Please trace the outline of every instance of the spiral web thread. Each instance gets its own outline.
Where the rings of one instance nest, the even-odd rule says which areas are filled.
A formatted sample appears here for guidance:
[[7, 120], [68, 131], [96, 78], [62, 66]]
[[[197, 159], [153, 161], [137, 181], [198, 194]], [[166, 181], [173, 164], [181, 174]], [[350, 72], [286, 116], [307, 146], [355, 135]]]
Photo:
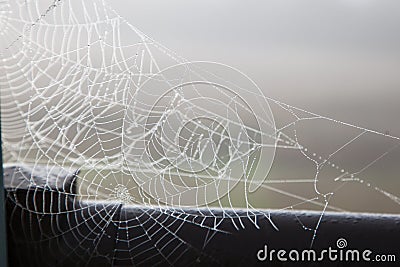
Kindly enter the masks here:
[[[261, 197], [274, 193], [278, 200], [286, 199], [273, 207], [284, 210], [308, 208], [320, 211], [320, 220], [313, 225], [306, 225], [299, 220], [301, 228], [311, 233], [311, 243], [316, 237], [318, 228], [325, 210], [347, 211], [346, 203], [330, 204], [336, 194], [352, 183], [384, 196], [396, 205], [400, 202], [395, 194], [382, 189], [369, 181], [368, 171], [397, 154], [400, 138], [338, 121], [291, 106], [263, 95], [251, 80], [236, 70], [220, 64], [189, 62], [153, 40], [133, 26], [102, 1], [71, 1], [26, 1], [2, 2], [0, 7], [1, 61], [0, 72], [3, 156], [6, 165], [26, 165], [34, 171], [39, 165], [50, 169], [60, 167], [68, 171], [81, 170], [76, 176], [78, 184], [77, 194], [60, 190], [57, 194], [77, 197], [73, 201], [87, 203], [83, 208], [65, 207], [65, 211], [37, 211], [36, 207], [23, 206], [24, 200], [9, 194], [17, 204], [15, 208], [42, 215], [56, 215], [64, 212], [77, 215], [94, 205], [105, 202], [104, 209], [95, 214], [88, 212], [83, 221], [94, 223], [93, 231], [101, 233], [111, 222], [118, 225], [117, 241], [121, 243], [138, 243], [123, 254], [118, 246], [112, 256], [108, 255], [110, 262], [129, 259], [133, 265], [144, 263], [135, 261], [135, 248], [151, 244], [147, 252], [173, 265], [183, 255], [195, 249], [190, 240], [185, 240], [179, 235], [184, 222], [208, 231], [203, 246], [207, 245], [215, 234], [226, 233], [219, 225], [222, 219], [230, 219], [237, 231], [245, 226], [242, 220], [249, 220], [257, 227], [257, 218], [262, 217], [278, 229], [268, 212], [259, 209], [267, 207]], [[343, 137], [320, 150], [307, 136], [313, 128], [321, 124], [327, 126], [331, 133], [344, 132]], [[371, 158], [352, 164], [339, 160], [371, 142], [379, 142], [380, 147]], [[282, 168], [293, 169], [298, 167], [293, 160], [307, 167], [289, 174], [285, 179], [276, 179], [274, 165], [284, 153], [289, 153]], [[117, 223], [113, 218], [121, 204], [134, 205], [144, 213]], [[243, 207], [248, 212], [245, 217], [222, 212], [222, 217], [212, 215], [214, 208], [225, 209]], [[81, 233], [79, 246], [70, 247], [66, 255], [83, 248], [84, 241], [99, 242], [91, 234]], [[137, 229], [138, 236], [129, 236], [131, 228]], [[48, 242], [48, 236], [42, 235], [37, 242]], [[174, 220], [174, 224], [164, 223], [164, 216]], [[57, 236], [68, 230], [58, 229], [52, 233]], [[111, 214], [101, 215], [105, 210], [111, 210]], [[153, 226], [160, 227], [160, 231], [154, 232]], [[298, 193], [299, 186], [307, 188]], [[34, 184], [29, 176], [26, 180]], [[188, 207], [196, 211], [191, 214]], [[203, 209], [211, 213], [202, 214]]]

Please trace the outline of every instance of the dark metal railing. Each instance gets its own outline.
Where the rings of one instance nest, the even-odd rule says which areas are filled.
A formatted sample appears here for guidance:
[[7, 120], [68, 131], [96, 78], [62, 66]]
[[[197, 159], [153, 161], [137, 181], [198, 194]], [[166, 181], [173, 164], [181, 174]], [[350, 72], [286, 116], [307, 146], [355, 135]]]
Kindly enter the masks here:
[[[336, 249], [338, 238], [346, 239], [348, 248], [363, 250], [367, 249], [379, 254], [394, 254], [400, 260], [398, 251], [400, 239], [400, 216], [396, 215], [325, 212], [321, 218], [321, 213], [306, 211], [264, 211], [249, 213], [245, 210], [222, 210], [218, 209], [190, 210], [172, 210], [124, 205], [120, 203], [102, 202], [82, 202], [76, 198], [75, 174], [54, 175], [59, 169], [44, 168], [40, 175], [30, 173], [29, 168], [17, 167], [6, 167], [4, 171], [4, 180], [7, 193], [7, 211], [10, 266], [131, 266], [135, 265], [150, 266], [158, 264], [162, 266], [174, 265], [181, 266], [251, 266], [256, 265], [281, 266], [319, 266], [314, 262], [289, 263], [276, 261], [272, 263], [258, 260], [257, 254], [267, 246], [268, 250], [302, 250], [311, 248], [316, 251], [321, 251], [330, 247]], [[324, 261], [323, 266], [342, 266], [340, 262]], [[314, 226], [319, 223], [318, 231], [308, 230], [305, 226]], [[46, 177], [53, 177], [52, 183]], [[217, 228], [210, 230], [217, 223]]]

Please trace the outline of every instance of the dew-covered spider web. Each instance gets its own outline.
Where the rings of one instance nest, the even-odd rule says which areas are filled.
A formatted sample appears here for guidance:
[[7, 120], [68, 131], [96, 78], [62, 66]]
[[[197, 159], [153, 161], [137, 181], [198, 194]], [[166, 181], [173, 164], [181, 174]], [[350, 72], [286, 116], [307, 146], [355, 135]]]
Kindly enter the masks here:
[[[245, 220], [257, 229], [260, 217], [279, 230], [267, 209], [292, 210], [310, 209], [319, 212], [321, 219], [326, 211], [357, 211], [363, 201], [371, 201], [371, 212], [398, 210], [399, 198], [394, 186], [399, 155], [400, 138], [315, 114], [269, 97], [266, 89], [260, 88], [241, 71], [223, 64], [208, 62], [189, 62], [146, 35], [101, 0], [87, 1], [64, 0], [56, 1], [0, 1], [0, 56], [1, 117], [3, 158], [6, 167], [18, 166], [11, 179], [12, 185], [8, 190], [8, 196], [15, 204], [11, 229], [16, 232], [38, 226], [40, 235], [32, 237], [33, 242], [59, 247], [63, 256], [75, 255], [77, 262], [100, 255], [112, 264], [122, 262], [137, 265], [146, 264], [146, 260], [174, 265], [187, 253], [202, 250], [180, 233], [186, 224], [205, 231], [201, 246], [206, 246], [217, 234], [230, 234], [221, 225], [221, 220], [229, 220], [235, 230], [243, 229]], [[114, 235], [117, 241], [111, 253], [103, 253], [99, 248], [104, 235]], [[299, 221], [299, 231], [310, 231], [310, 243], [317, 237], [320, 220], [310, 225]], [[87, 231], [78, 231], [71, 242], [61, 242], [63, 236], [85, 224]], [[44, 171], [60, 174], [47, 176], [40, 183], [33, 179]], [[27, 186], [33, 193], [21, 198], [18, 189]], [[380, 173], [391, 168], [393, 176], [380, 177]], [[42, 220], [50, 223], [50, 229], [40, 229]], [[360, 203], [351, 203], [349, 196], [356, 195]], [[122, 207], [130, 207], [139, 213], [131, 214]], [[68, 175], [74, 186], [61, 179]], [[247, 212], [239, 214], [234, 211], [239, 208]], [[107, 233], [111, 224], [116, 232]], [[33, 203], [28, 204], [27, 198], [33, 196]], [[67, 214], [65, 221], [57, 215]], [[62, 256], [57, 262], [63, 264]]]

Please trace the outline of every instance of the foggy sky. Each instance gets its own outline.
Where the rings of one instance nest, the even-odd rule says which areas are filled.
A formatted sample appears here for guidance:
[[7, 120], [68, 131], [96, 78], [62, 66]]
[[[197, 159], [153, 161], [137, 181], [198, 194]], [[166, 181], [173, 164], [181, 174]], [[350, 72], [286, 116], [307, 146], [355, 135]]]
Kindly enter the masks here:
[[207, 60], [219, 62], [233, 66], [243, 71], [257, 83], [266, 95], [298, 107], [340, 120], [368, 128], [400, 136], [400, 123], [396, 123], [400, 108], [398, 101], [400, 94], [400, 2], [383, 0], [301, 1], [290, 0], [258, 1], [254, 0], [244, 1], [221, 0], [191, 1], [180, 0], [164, 1], [126, 1], [119, 0], [108, 2], [114, 8], [132, 24], [157, 41], [189, 60]]

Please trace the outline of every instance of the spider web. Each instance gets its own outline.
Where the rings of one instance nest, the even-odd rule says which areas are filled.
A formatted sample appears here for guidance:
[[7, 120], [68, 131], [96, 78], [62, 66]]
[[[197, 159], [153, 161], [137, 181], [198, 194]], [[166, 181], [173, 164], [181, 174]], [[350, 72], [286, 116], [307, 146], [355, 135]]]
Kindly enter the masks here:
[[[147, 264], [137, 257], [145, 253], [153, 262], [176, 264], [183, 255], [201, 250], [181, 234], [186, 224], [204, 230], [203, 248], [217, 234], [225, 234], [220, 221], [229, 219], [234, 228], [239, 230], [245, 227], [244, 220], [251, 221], [256, 228], [260, 216], [278, 229], [266, 208], [289, 209], [314, 209], [320, 212], [319, 220], [310, 226], [299, 221], [302, 230], [311, 232], [311, 243], [315, 238], [325, 210], [346, 211], [349, 204], [341, 200], [355, 185], [386, 199], [397, 208], [398, 196], [374, 184], [374, 177], [397, 156], [400, 138], [342, 122], [306, 111], [265, 96], [253, 81], [240, 71], [225, 65], [209, 62], [189, 62], [150, 38], [120, 16], [101, 0], [88, 2], [71, 1], [4, 1], [0, 3], [1, 67], [0, 72], [3, 158], [7, 166], [23, 166], [17, 170], [38, 195], [48, 192], [74, 200], [72, 204], [46, 199], [31, 206], [18, 197], [18, 185], [8, 193], [15, 203], [15, 210], [37, 215], [24, 224], [25, 217], [16, 211], [23, 227], [32, 227], [37, 219], [49, 215], [53, 228], [36, 239], [39, 243], [54, 242], [67, 256], [84, 252], [88, 242], [94, 246], [90, 257], [103, 254], [95, 248], [104, 240], [98, 236], [114, 224], [117, 244], [113, 252], [104, 255], [110, 263], [127, 262], [133, 265]], [[49, 170], [73, 174], [77, 191], [65, 190], [66, 184], [50, 189], [51, 179], [59, 179], [51, 176], [40, 186], [32, 179], [44, 166]], [[79, 220], [88, 225], [88, 230], [81, 232], [63, 251], [57, 238], [80, 226]], [[57, 216], [64, 213], [78, 219], [66, 221], [68, 228], [61, 227]], [[121, 213], [121, 206], [134, 206], [142, 212], [131, 216], [125, 211]], [[356, 155], [370, 144], [380, 145], [362, 157]], [[245, 216], [236, 214], [234, 209], [240, 207], [247, 211]], [[40, 209], [36, 207], [46, 203], [55, 209]], [[19, 224], [11, 222], [11, 228]], [[103, 208], [97, 211], [100, 202]]]

